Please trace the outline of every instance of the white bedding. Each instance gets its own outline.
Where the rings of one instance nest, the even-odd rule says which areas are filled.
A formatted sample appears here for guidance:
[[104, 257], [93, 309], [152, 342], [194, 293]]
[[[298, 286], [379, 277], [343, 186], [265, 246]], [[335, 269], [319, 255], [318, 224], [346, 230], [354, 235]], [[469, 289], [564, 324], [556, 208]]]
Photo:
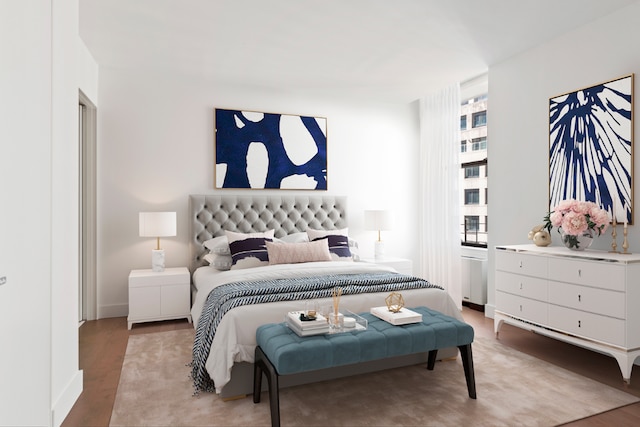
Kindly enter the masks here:
[[[234, 362], [248, 362], [253, 363], [256, 344], [255, 334], [258, 327], [263, 324], [282, 322], [287, 311], [304, 309], [304, 301], [283, 301], [270, 303], [243, 306], [232, 309], [223, 317], [217, 328], [206, 365], [209, 375], [215, 384], [217, 393], [229, 382]], [[214, 288], [223, 284], [244, 280], [253, 280], [292, 277], [304, 277], [330, 274], [378, 272], [383, 271], [395, 271], [391, 268], [372, 263], [335, 261], [331, 262], [320, 262], [274, 265], [241, 270], [219, 271], [211, 267], [199, 267], [193, 275], [193, 279], [197, 292], [191, 311], [194, 327], [196, 327], [209, 292]], [[416, 289], [402, 291], [406, 307], [425, 306], [462, 320], [462, 315], [446, 291], [438, 289]], [[384, 305], [388, 292], [341, 296], [340, 307], [355, 312], [368, 312], [371, 307]], [[319, 300], [320, 305], [324, 302], [331, 303], [331, 298]]]

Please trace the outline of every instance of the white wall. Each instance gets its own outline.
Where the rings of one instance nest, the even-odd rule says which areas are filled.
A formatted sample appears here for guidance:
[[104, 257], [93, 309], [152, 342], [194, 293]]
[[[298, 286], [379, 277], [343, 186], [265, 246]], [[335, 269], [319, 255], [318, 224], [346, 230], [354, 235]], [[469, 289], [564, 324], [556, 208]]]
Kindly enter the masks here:
[[[602, 18], [547, 43], [490, 68], [489, 89], [490, 99], [488, 151], [490, 160], [489, 179], [490, 195], [489, 214], [491, 229], [489, 240], [489, 262], [487, 315], [492, 316], [494, 301], [494, 246], [502, 244], [527, 244], [527, 232], [535, 225], [540, 224], [548, 209], [548, 103], [550, 97], [634, 73], [638, 76], [640, 69], [640, 53], [637, 48], [640, 37], [640, 4], [636, 3], [611, 15]], [[640, 231], [637, 226], [640, 216], [636, 211], [634, 225], [629, 227], [630, 252], [640, 252]], [[607, 235], [597, 238], [592, 248], [610, 250], [611, 237]], [[638, 176], [640, 157], [636, 155], [634, 160], [635, 178], [634, 200], [639, 200]], [[638, 92], [636, 88], [634, 96], [636, 114], [638, 110]], [[559, 239], [554, 229], [551, 236], [555, 244], [559, 244]], [[618, 235], [618, 249], [622, 243], [620, 229]], [[637, 201], [634, 208], [639, 209]]]
[[[40, 1], [36, 4], [16, 0], [11, 2], [0, 2], [0, 42], [3, 65], [0, 69], [0, 104], [3, 123], [0, 127], [0, 180], [2, 199], [0, 214], [0, 277], [6, 277], [6, 284], [0, 286], [0, 333], [3, 349], [0, 354], [0, 425], [49, 425], [51, 336], [49, 331], [51, 291], [51, 189], [49, 185], [51, 174], [51, 13], [49, 1]], [[34, 242], [38, 248], [38, 262], [25, 254], [33, 251]], [[16, 39], [21, 39], [20, 49], [15, 48]]]
[[78, 305], [79, 249], [78, 245], [79, 229], [79, 191], [78, 96], [78, 83], [76, 62], [79, 27], [77, 1], [53, 0], [52, 5], [52, 47], [51, 160], [51, 268], [51, 405], [53, 425], [60, 425], [82, 391], [83, 375], [79, 370], [78, 339]]
[[[263, 93], [250, 87], [236, 88], [215, 85], [208, 81], [163, 74], [161, 70], [151, 73], [100, 68], [98, 123], [98, 261], [98, 317], [126, 316], [128, 312], [127, 278], [131, 269], [150, 268], [150, 252], [156, 243], [153, 239], [138, 237], [138, 212], [149, 210], [170, 210], [178, 213], [178, 237], [161, 239], [168, 267], [189, 265], [189, 223], [187, 219], [189, 194], [222, 192], [213, 188], [214, 139], [213, 130], [214, 108], [234, 108], [270, 112], [328, 117], [328, 191], [316, 194], [349, 195], [350, 234], [360, 242], [362, 256], [372, 256], [375, 233], [362, 231], [364, 209], [390, 206], [396, 208], [396, 228], [383, 234], [389, 254], [412, 258], [416, 266], [417, 240], [412, 233], [417, 223], [417, 180], [418, 132], [417, 105], [375, 105], [346, 100], [306, 99], [287, 93]], [[269, 194], [268, 190], [253, 190], [257, 194]]]
[[3, 63], [0, 82], [0, 102], [3, 124], [0, 128], [0, 175], [2, 208], [0, 212], [0, 277], [6, 277], [6, 284], [0, 286], [0, 326], [2, 341], [0, 358], [0, 426], [60, 425], [82, 390], [82, 372], [78, 370], [78, 328], [77, 311], [78, 289], [78, 157], [77, 128], [78, 85], [75, 65], [78, 34], [78, 1], [59, 0], [13, 1], [0, 2], [0, 43]]
[[82, 40], [77, 36], [77, 76], [78, 86], [83, 92], [92, 102], [94, 106], [98, 106], [98, 66], [90, 52]]

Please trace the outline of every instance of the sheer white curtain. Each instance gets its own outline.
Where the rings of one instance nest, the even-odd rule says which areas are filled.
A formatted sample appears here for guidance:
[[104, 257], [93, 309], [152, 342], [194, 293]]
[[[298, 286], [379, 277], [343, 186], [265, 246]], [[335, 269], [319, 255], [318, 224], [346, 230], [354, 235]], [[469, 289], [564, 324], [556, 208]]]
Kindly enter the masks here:
[[460, 309], [462, 301], [461, 282], [461, 253], [459, 207], [460, 202], [459, 183], [460, 164], [459, 160], [460, 140], [460, 84], [455, 84], [425, 98], [420, 100], [420, 186], [421, 206], [420, 219], [421, 223], [420, 234], [421, 261], [422, 276], [434, 284], [439, 285], [446, 289]]

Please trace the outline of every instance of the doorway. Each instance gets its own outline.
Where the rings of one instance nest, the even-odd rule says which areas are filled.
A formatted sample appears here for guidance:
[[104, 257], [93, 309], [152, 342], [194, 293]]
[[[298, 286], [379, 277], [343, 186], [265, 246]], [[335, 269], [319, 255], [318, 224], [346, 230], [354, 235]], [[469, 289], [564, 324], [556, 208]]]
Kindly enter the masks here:
[[79, 90], [79, 161], [80, 165], [79, 190], [79, 266], [78, 315], [79, 325], [88, 320], [95, 320], [97, 309], [97, 276], [96, 267], [97, 253], [96, 174], [97, 110], [95, 106], [83, 92]]

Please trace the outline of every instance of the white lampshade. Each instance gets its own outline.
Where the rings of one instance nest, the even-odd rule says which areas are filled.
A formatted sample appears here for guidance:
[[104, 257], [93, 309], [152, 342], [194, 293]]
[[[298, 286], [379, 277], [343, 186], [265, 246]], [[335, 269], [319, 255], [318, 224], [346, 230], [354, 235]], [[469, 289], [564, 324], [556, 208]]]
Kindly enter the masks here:
[[375, 244], [374, 253], [376, 258], [384, 258], [384, 245], [381, 239], [381, 231], [386, 230], [390, 230], [392, 223], [390, 211], [384, 210], [365, 210], [365, 229], [379, 232], [378, 233], [378, 238]]
[[142, 237], [161, 237], [176, 236], [177, 233], [176, 228], [176, 212], [139, 212], [139, 235]]
[[160, 237], [176, 236], [177, 232], [176, 219], [176, 212], [139, 212], [139, 235], [142, 237], [155, 237], [157, 240], [157, 246], [155, 250], [152, 250], [152, 270], [156, 272], [160, 272], [164, 271], [164, 251], [160, 247]]
[[391, 220], [391, 215], [390, 211], [386, 210], [365, 210], [365, 230], [379, 231], [390, 230], [392, 221]]

